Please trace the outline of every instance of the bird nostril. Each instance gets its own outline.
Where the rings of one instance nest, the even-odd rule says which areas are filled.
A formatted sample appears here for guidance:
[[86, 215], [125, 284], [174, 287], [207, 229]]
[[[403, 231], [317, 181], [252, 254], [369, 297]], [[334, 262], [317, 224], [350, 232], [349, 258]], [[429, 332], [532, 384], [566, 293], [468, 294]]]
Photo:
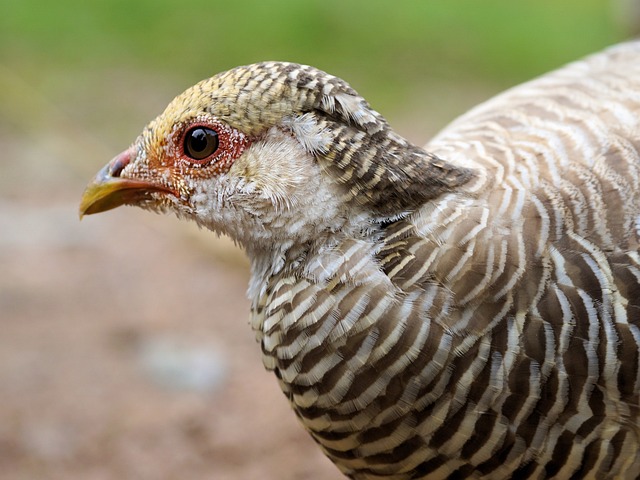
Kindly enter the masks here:
[[109, 169], [111, 177], [119, 177], [124, 168], [130, 163], [131, 159], [131, 153], [129, 149], [128, 149], [118, 155], [111, 160]]

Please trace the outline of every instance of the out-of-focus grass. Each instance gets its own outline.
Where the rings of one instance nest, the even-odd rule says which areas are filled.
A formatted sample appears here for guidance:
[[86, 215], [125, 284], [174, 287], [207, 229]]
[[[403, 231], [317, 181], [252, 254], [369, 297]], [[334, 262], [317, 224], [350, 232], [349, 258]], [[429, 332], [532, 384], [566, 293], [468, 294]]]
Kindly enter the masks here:
[[33, 73], [62, 68], [106, 69], [113, 66], [147, 69], [195, 78], [208, 76], [224, 68], [265, 59], [284, 59], [307, 63], [362, 78], [372, 88], [386, 93], [427, 77], [465, 78], [471, 75], [487, 80], [498, 79], [502, 82], [518, 81], [616, 41], [621, 37], [612, 20], [611, 2], [606, 0], [410, 0], [399, 2], [376, 0], [313, 0], [304, 2], [292, 0], [250, 1], [191, 0], [187, 3], [164, 0], [99, 0], [88, 2], [77, 0], [6, 0], [0, 7], [0, 59]]
[[[191, 0], [185, 3], [168, 0], [0, 0], [0, 141], [22, 135], [42, 143], [45, 133], [54, 141], [85, 142], [82, 147], [74, 146], [80, 161], [90, 164], [86, 154], [102, 158], [109, 153], [97, 152], [96, 143], [104, 142], [104, 152], [112, 152], [112, 144], [122, 146], [179, 91], [203, 78], [233, 66], [269, 59], [296, 61], [311, 64], [346, 79], [404, 133], [420, 142], [450, 119], [491, 94], [624, 38], [613, 17], [612, 0], [385, 0], [226, 0]], [[67, 161], [77, 156], [64, 154]]]

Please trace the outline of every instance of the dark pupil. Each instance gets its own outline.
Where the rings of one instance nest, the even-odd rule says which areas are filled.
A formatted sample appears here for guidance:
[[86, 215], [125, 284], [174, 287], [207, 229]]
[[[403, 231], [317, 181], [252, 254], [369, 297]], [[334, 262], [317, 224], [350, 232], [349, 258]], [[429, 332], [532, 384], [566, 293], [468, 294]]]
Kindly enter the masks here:
[[185, 154], [191, 158], [197, 160], [205, 159], [216, 151], [218, 147], [218, 133], [211, 129], [202, 127], [197, 127], [186, 134], [184, 148]]

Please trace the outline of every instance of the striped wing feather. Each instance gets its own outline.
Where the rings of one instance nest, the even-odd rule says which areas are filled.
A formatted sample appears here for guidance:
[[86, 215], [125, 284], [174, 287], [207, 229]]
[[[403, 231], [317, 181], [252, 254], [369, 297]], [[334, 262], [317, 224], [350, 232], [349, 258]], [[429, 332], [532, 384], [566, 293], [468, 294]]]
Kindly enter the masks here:
[[640, 474], [640, 353], [640, 43], [622, 45], [504, 93], [454, 122], [426, 147], [438, 157], [474, 170], [475, 178], [459, 190], [439, 196], [408, 217], [388, 224], [378, 242], [347, 239], [310, 259], [305, 270], [274, 277], [253, 313], [267, 366], [275, 371], [299, 418], [330, 457], [350, 478], [638, 478]]

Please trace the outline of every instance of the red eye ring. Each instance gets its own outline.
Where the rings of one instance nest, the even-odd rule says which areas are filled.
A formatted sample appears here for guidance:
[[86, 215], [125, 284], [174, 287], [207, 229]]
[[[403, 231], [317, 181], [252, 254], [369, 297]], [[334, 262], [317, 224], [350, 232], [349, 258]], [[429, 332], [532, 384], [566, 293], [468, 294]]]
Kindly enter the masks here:
[[[169, 147], [171, 154], [175, 160], [175, 164], [181, 168], [191, 168], [192, 174], [203, 176], [218, 174], [228, 171], [235, 159], [239, 157], [252, 141], [240, 131], [214, 117], [203, 115], [176, 125]], [[196, 174], [196, 170], [201, 172]]]

